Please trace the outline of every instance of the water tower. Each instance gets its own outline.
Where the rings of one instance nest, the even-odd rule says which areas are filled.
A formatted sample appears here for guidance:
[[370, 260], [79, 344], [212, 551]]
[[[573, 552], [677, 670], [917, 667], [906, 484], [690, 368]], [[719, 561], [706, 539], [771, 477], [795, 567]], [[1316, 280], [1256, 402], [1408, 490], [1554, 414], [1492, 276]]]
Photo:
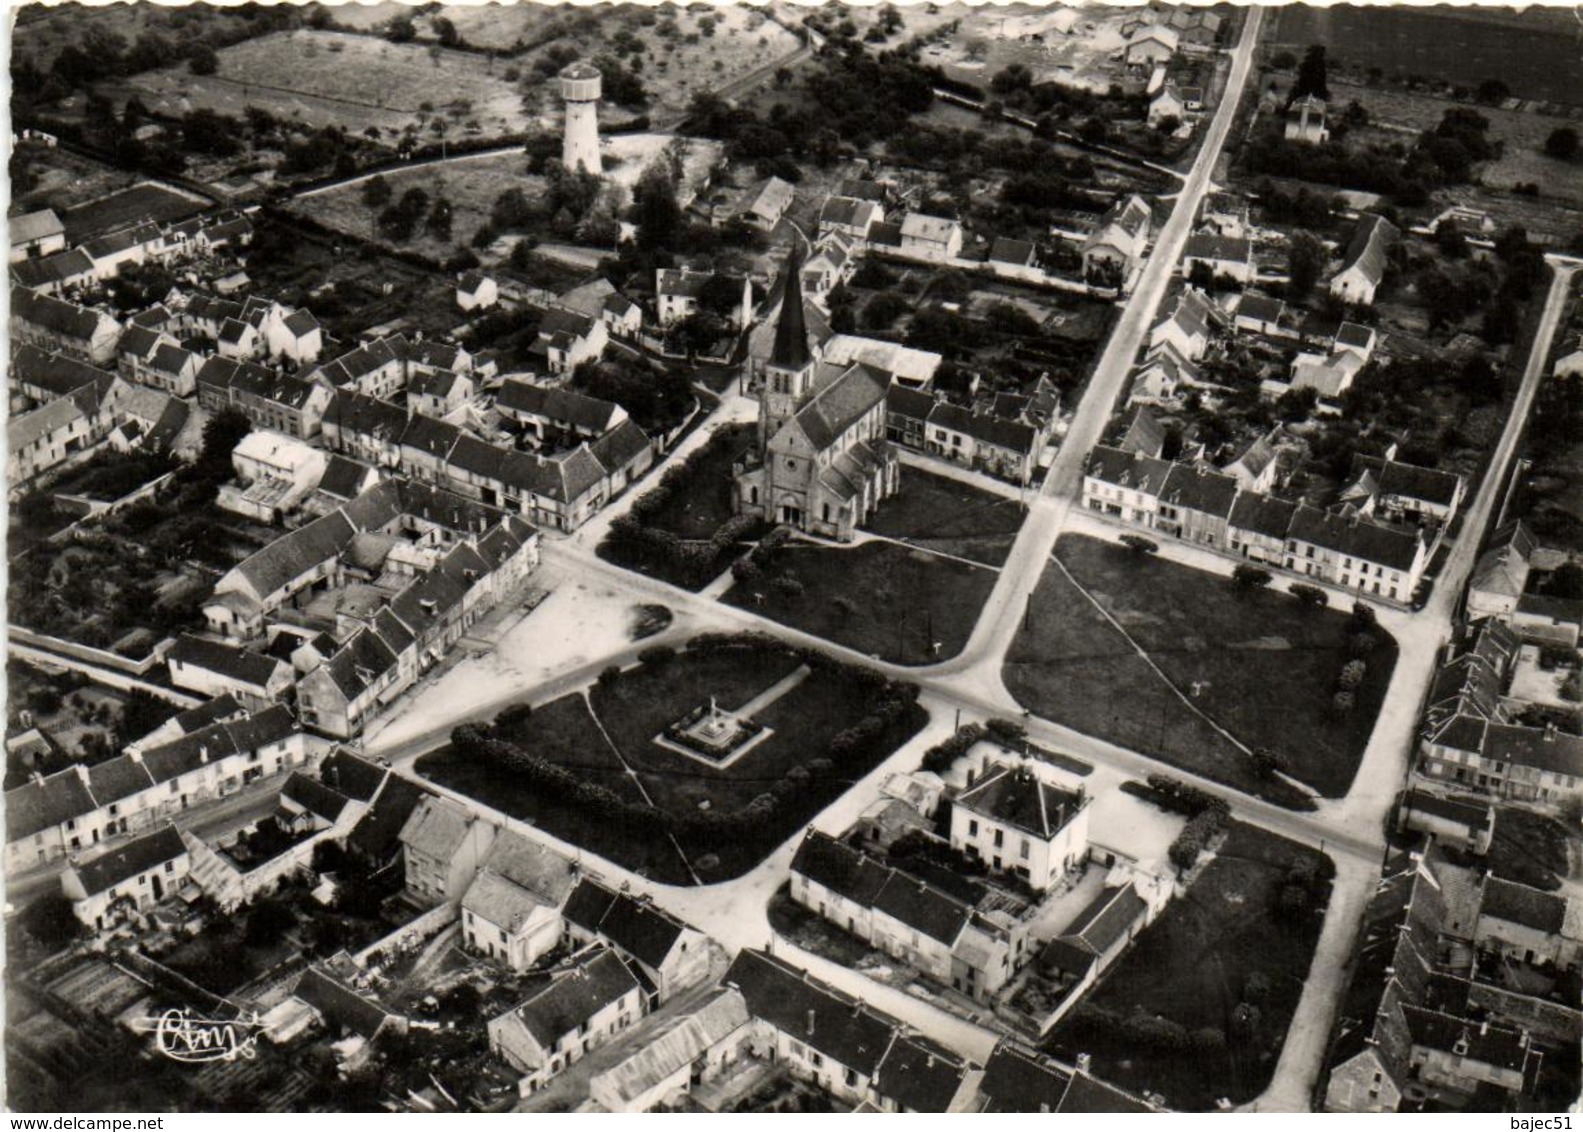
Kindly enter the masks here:
[[569, 65], [559, 73], [560, 90], [565, 103], [565, 121], [562, 162], [568, 170], [575, 171], [580, 165], [595, 175], [601, 174], [597, 116], [597, 106], [601, 96], [601, 72], [587, 62], [580, 61]]

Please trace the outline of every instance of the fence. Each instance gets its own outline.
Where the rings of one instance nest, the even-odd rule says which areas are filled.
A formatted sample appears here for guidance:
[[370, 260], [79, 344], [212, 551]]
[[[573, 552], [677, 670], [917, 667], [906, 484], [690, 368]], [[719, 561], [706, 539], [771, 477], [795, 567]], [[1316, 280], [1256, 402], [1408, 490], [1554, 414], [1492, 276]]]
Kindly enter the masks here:
[[444, 903], [423, 913], [399, 927], [354, 955], [353, 960], [360, 967], [366, 967], [370, 957], [376, 953], [391, 955], [414, 949], [424, 941], [438, 934], [457, 919], [459, 913], [455, 905]]
[[139, 661], [100, 649], [40, 633], [12, 623], [8, 625], [7, 632], [12, 641], [28, 645], [91, 665], [110, 669], [133, 676], [144, 677], [150, 670], [163, 663], [165, 655], [174, 645], [174, 638], [164, 638], [152, 647], [148, 656]]

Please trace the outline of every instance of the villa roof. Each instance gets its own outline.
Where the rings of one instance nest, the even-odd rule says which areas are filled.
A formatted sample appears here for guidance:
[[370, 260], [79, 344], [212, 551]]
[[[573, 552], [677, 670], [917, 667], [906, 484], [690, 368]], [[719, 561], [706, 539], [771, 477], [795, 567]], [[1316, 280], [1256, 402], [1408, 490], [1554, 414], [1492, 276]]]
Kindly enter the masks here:
[[329, 786], [298, 771], [293, 771], [281, 789], [281, 797], [289, 800], [314, 815], [332, 823], [336, 821], [350, 801], [348, 797]]
[[1416, 530], [1408, 531], [1378, 523], [1358, 515], [1342, 515], [1301, 504], [1294, 514], [1289, 532], [1290, 538], [1324, 547], [1335, 552], [1400, 571], [1410, 571], [1422, 551], [1422, 537]]
[[1085, 801], [1081, 793], [1065, 791], [1046, 782], [1026, 766], [999, 766], [996, 770], [956, 798], [954, 805], [998, 823], [1011, 826], [1047, 842], [1071, 821]]

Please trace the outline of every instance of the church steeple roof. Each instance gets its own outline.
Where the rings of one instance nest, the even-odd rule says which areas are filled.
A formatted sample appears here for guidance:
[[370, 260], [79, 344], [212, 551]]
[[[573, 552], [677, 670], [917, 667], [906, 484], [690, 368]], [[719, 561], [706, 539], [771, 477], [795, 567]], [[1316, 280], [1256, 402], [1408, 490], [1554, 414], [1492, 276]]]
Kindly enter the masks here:
[[778, 319], [770, 360], [770, 364], [782, 369], [801, 370], [813, 361], [809, 347], [800, 277], [803, 257], [795, 240], [786, 262], [782, 304]]

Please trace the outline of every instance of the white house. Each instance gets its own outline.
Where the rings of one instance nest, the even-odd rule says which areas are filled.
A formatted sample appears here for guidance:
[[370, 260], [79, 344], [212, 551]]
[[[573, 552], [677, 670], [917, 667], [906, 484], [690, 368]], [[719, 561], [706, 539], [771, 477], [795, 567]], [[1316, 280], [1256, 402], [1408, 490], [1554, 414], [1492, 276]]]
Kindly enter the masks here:
[[1396, 226], [1377, 214], [1365, 213], [1359, 219], [1344, 255], [1340, 269], [1330, 280], [1329, 289], [1332, 295], [1349, 303], [1372, 304], [1376, 290], [1386, 273], [1388, 250], [1400, 234]]
[[1205, 233], [1191, 235], [1186, 244], [1182, 263], [1184, 275], [1191, 275], [1195, 268], [1202, 264], [1216, 278], [1225, 276], [1244, 284], [1252, 282], [1256, 271], [1253, 256], [1252, 242], [1245, 238], [1223, 236]]
[[256, 653], [239, 646], [183, 634], [166, 656], [171, 683], [180, 688], [196, 692], [209, 699], [228, 694], [249, 710], [262, 710], [281, 699], [292, 686], [294, 675], [292, 666], [276, 657]]
[[497, 282], [490, 277], [476, 271], [472, 271], [461, 275], [457, 285], [455, 295], [458, 307], [465, 312], [490, 309], [499, 301], [499, 292]]
[[32, 258], [41, 258], [65, 250], [67, 246], [63, 224], [57, 214], [51, 209], [47, 208], [9, 218], [8, 224], [10, 243], [10, 262], [14, 263]]
[[490, 1049], [523, 1075], [518, 1085], [522, 1096], [530, 1095], [558, 1074], [639, 1021], [647, 1011], [642, 986], [627, 965], [613, 952], [599, 947], [586, 954], [573, 968], [559, 973], [514, 1008], [488, 1022]]
[[76, 861], [61, 874], [61, 888], [77, 920], [92, 932], [105, 931], [150, 908], [172, 895], [184, 882], [191, 869], [191, 856], [176, 826], [169, 824], [85, 860]]
[[962, 225], [955, 220], [909, 211], [904, 217], [901, 228], [902, 249], [925, 258], [942, 261], [960, 256], [964, 239]]
[[496, 838], [477, 876], [462, 898], [461, 930], [467, 947], [521, 973], [536, 964], [562, 941], [563, 922], [560, 910], [576, 881], [576, 864], [550, 848], [509, 831], [502, 831]]
[[1555, 377], [1583, 376], [1583, 334], [1572, 335], [1561, 348], [1558, 354], [1553, 372]]
[[1326, 123], [1327, 107], [1324, 101], [1312, 95], [1307, 95], [1293, 103], [1288, 110], [1283, 134], [1287, 140], [1316, 145], [1325, 143], [1330, 138]]
[[1009, 765], [989, 763], [983, 777], [952, 801], [950, 838], [952, 846], [998, 871], [1012, 873], [1038, 892], [1045, 892], [1086, 859], [1088, 847], [1088, 799], [1082, 791], [1070, 792], [1042, 780], [1030, 764]]
[[1176, 54], [1180, 46], [1180, 38], [1176, 30], [1161, 26], [1144, 26], [1135, 31], [1129, 39], [1124, 52], [1124, 60], [1128, 66], [1151, 68], [1156, 65], [1169, 62]]
[[1147, 244], [1151, 217], [1150, 208], [1141, 196], [1132, 195], [1117, 200], [1101, 219], [1098, 225], [1085, 241], [1082, 251], [1085, 276], [1091, 279], [1097, 274], [1115, 274], [1122, 283], [1139, 264]]

